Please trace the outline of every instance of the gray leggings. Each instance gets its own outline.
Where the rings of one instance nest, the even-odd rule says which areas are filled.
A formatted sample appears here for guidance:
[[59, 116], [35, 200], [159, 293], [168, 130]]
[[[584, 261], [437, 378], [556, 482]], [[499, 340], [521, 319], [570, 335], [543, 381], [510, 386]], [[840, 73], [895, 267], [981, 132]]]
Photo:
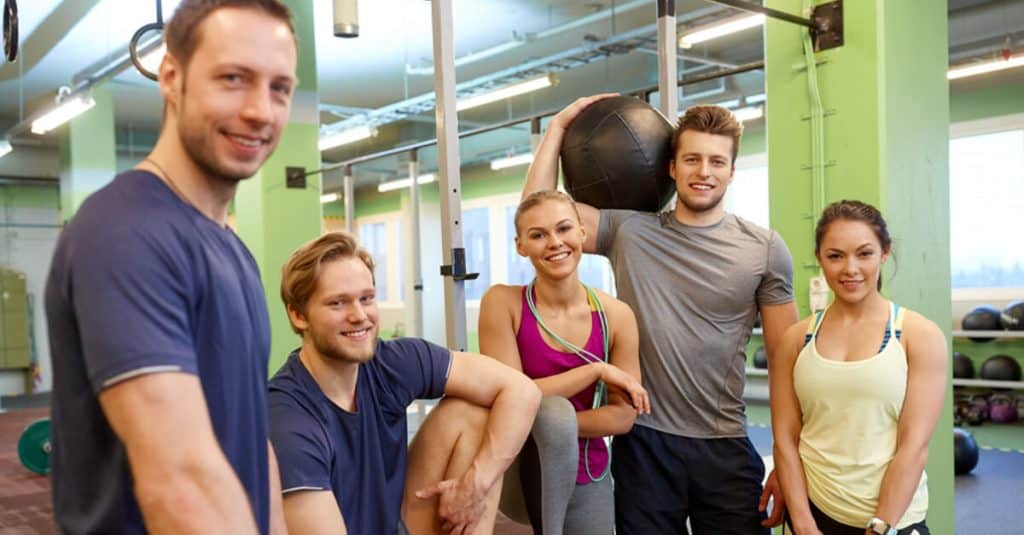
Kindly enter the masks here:
[[505, 475], [500, 505], [501, 512], [517, 522], [532, 524], [535, 534], [552, 535], [612, 534], [614, 530], [614, 493], [610, 475], [601, 481], [577, 486], [576, 479], [579, 459], [578, 426], [574, 407], [567, 399], [560, 397], [544, 397], [527, 445]]

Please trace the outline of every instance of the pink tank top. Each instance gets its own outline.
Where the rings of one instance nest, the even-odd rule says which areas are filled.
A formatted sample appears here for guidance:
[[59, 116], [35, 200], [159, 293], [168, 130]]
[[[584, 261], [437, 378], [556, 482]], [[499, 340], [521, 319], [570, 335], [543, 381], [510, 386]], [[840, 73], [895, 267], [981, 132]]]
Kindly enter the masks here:
[[[541, 336], [540, 329], [527, 303], [526, 296], [526, 286], [522, 288], [522, 311], [521, 322], [517, 335], [517, 345], [524, 374], [533, 379], [541, 378], [559, 374], [585, 364], [584, 360], [574, 353], [556, 350], [549, 346]], [[585, 446], [589, 440], [589, 461], [590, 473], [596, 477], [603, 473], [609, 461], [608, 451], [605, 442], [602, 438], [579, 439], [579, 459], [576, 484], [586, 484], [591, 482], [584, 463]], [[604, 358], [603, 339], [600, 320], [597, 310], [591, 310], [592, 326], [590, 336], [583, 348], [594, 355]], [[596, 383], [589, 386], [569, 399], [577, 412], [593, 408], [593, 400], [596, 387]]]

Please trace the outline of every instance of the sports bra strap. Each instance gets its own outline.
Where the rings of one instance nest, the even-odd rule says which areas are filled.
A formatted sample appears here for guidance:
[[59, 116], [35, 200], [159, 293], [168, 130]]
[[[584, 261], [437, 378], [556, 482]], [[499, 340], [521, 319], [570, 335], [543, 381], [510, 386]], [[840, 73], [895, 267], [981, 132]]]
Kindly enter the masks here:
[[805, 336], [804, 346], [806, 346], [812, 339], [819, 325], [823, 318], [824, 310], [816, 312], [814, 321], [810, 322]]

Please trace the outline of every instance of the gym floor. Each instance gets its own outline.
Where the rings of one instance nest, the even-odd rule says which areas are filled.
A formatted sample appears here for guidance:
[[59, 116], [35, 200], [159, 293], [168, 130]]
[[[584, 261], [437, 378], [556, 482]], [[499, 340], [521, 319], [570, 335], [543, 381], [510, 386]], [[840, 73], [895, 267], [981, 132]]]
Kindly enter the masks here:
[[[1008, 526], [1024, 526], [1024, 508], [1020, 507], [1018, 492], [1024, 485], [1024, 453], [1016, 449], [983, 449], [978, 465], [970, 475], [956, 477], [956, 532], [974, 535], [989, 535], [1009, 533]], [[0, 413], [0, 535], [28, 535], [57, 533], [53, 524], [49, 478], [28, 472], [20, 463], [17, 452], [17, 441], [25, 427], [37, 419], [49, 416], [47, 408], [13, 410]], [[763, 456], [771, 453], [771, 433], [767, 427], [755, 424], [749, 427], [750, 439]], [[495, 535], [530, 535], [529, 528], [500, 517], [495, 530]], [[751, 406], [751, 413], [759, 413], [759, 407]], [[998, 426], [990, 426], [994, 431]]]

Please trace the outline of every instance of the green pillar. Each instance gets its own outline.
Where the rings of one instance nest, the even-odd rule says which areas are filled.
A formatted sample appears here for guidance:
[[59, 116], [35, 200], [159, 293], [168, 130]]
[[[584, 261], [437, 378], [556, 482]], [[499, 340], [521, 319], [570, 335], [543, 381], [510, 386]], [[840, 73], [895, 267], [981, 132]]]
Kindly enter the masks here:
[[240, 184], [234, 204], [238, 233], [256, 258], [264, 285], [272, 329], [272, 339], [269, 372], [274, 373], [284, 362], [289, 352], [300, 345], [300, 340], [292, 331], [279, 295], [282, 266], [293, 251], [301, 244], [321, 234], [322, 217], [319, 200], [321, 175], [308, 176], [306, 188], [286, 188], [285, 167], [304, 167], [307, 171], [318, 169], [321, 161], [317, 145], [319, 126], [313, 8], [313, 0], [285, 0], [293, 12], [295, 28], [299, 46], [297, 72], [299, 84], [293, 98], [291, 114], [276, 150], [256, 175]]
[[[884, 293], [893, 300], [925, 315], [944, 329], [949, 340], [951, 323], [948, 145], [947, 14], [945, 2], [844, 1], [845, 45], [816, 55], [818, 84], [824, 108], [824, 204], [841, 199], [857, 199], [879, 206], [889, 223], [895, 257], [884, 277]], [[802, 316], [808, 314], [809, 279], [817, 273], [813, 251], [813, 226], [819, 214], [812, 207], [810, 103], [802, 43], [806, 30], [788, 23], [771, 20], [766, 25], [766, 87], [768, 99], [767, 135], [770, 178], [771, 225], [782, 234], [794, 255], [794, 285]], [[954, 492], [951, 387], [947, 387], [947, 400], [932, 441], [927, 468], [930, 500], [928, 524], [934, 534], [954, 533]], [[801, 0], [768, 0], [767, 6], [799, 15], [803, 7]]]
[[86, 197], [111, 181], [116, 173], [116, 154], [113, 94], [107, 87], [98, 87], [91, 90], [95, 106], [67, 123], [58, 130], [60, 162], [60, 195], [61, 219], [64, 223], [72, 217]]

